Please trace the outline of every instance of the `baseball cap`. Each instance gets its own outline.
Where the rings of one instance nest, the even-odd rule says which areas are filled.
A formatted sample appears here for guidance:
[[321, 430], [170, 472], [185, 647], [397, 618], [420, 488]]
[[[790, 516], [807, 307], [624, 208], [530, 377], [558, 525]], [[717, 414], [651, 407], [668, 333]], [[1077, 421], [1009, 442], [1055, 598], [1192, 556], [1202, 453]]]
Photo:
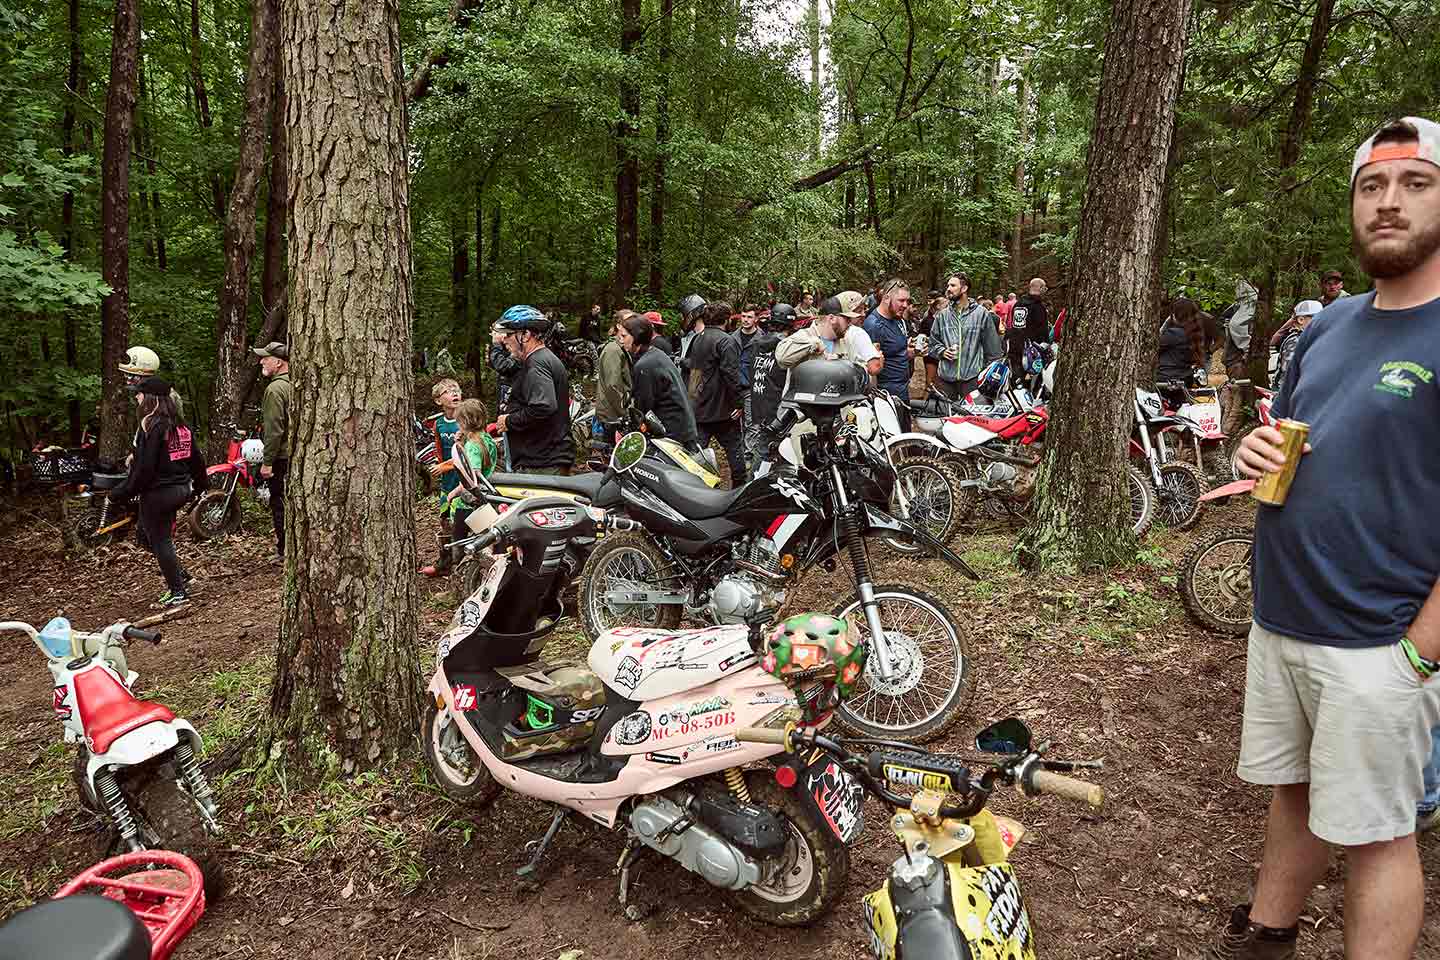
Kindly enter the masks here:
[[656, 311], [650, 311], [642, 314], [643, 318], [650, 322], [653, 326], [660, 327], [666, 326], [666, 322], [662, 315]]
[[135, 389], [137, 393], [155, 396], [168, 397], [171, 392], [171, 385], [160, 377], [153, 376], [142, 379]]
[[843, 291], [838, 294], [823, 301], [820, 307], [822, 313], [828, 315], [840, 315], [850, 319], [857, 319], [865, 316], [864, 299], [857, 291]]
[[1296, 305], [1293, 312], [1295, 315], [1308, 317], [1316, 315], [1323, 309], [1323, 305], [1317, 300], [1312, 299], [1308, 299], [1300, 302]]
[[272, 341], [261, 347], [253, 347], [251, 352], [260, 357], [272, 357], [283, 360], [288, 362], [289, 356], [288, 345], [277, 341]]
[[[1440, 124], [1424, 118], [1408, 116], [1387, 124], [1369, 138], [1357, 149], [1352, 163], [1351, 178], [1352, 187], [1361, 168], [1372, 163], [1395, 159], [1419, 159], [1440, 167]], [[1395, 126], [1408, 127], [1414, 130], [1417, 139], [1413, 142], [1396, 142], [1388, 140], [1378, 145], [1374, 144], [1377, 136]]]

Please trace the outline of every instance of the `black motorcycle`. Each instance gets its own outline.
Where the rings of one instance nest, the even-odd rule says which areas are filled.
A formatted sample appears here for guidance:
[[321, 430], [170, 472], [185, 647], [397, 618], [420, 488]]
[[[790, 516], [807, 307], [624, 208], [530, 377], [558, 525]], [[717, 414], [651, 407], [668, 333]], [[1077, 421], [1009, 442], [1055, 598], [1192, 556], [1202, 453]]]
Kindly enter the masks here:
[[545, 344], [561, 361], [574, 379], [586, 379], [594, 376], [598, 363], [598, 350], [595, 344], [582, 338], [570, 338], [564, 323], [556, 321], [545, 335]]
[[[645, 460], [618, 478], [623, 512], [644, 526], [645, 532], [606, 537], [597, 545], [585, 569], [578, 602], [590, 638], [620, 626], [676, 627], [682, 616], [713, 623], [741, 623], [784, 606], [788, 591], [815, 566], [832, 572], [843, 558], [851, 564], [856, 589], [833, 606], [835, 615], [853, 616], [871, 649], [863, 688], [836, 713], [842, 724], [858, 734], [919, 742], [937, 738], [956, 720], [973, 694], [975, 683], [968, 645], [946, 605], [928, 591], [908, 582], [874, 583], [866, 540], [874, 536], [909, 543], [944, 560], [968, 578], [979, 579], [963, 560], [929, 534], [886, 513], [895, 482], [893, 468], [859, 439], [841, 409], [863, 397], [864, 369], [844, 361], [812, 360], [793, 369], [786, 403], [817, 426], [814, 434], [805, 438], [800, 468], [767, 473], [734, 490], [713, 490], [693, 475]], [[771, 435], [785, 433], [783, 419]]]

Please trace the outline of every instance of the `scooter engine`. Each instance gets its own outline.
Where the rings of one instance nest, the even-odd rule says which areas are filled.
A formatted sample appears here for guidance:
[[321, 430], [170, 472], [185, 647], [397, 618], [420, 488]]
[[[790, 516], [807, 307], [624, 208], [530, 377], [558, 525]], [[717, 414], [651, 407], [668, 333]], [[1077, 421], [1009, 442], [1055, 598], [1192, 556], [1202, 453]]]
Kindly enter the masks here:
[[637, 805], [630, 815], [630, 827], [637, 839], [659, 852], [675, 860], [713, 885], [723, 889], [740, 890], [762, 881], [760, 866], [717, 832], [699, 822], [694, 813], [675, 802], [677, 798], [689, 806], [692, 799], [688, 794], [673, 793], [667, 796], [656, 796]]

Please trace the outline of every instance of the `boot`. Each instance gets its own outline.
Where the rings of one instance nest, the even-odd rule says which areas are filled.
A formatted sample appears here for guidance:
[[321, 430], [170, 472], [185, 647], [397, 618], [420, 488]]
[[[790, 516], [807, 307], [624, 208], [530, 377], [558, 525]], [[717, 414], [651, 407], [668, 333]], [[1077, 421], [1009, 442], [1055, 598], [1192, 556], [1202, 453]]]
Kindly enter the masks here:
[[1243, 904], [1234, 908], [1227, 926], [1219, 942], [1212, 944], [1207, 955], [1212, 960], [1292, 960], [1296, 955], [1296, 939], [1299, 925], [1284, 929], [1269, 928], [1249, 922], [1250, 904]]

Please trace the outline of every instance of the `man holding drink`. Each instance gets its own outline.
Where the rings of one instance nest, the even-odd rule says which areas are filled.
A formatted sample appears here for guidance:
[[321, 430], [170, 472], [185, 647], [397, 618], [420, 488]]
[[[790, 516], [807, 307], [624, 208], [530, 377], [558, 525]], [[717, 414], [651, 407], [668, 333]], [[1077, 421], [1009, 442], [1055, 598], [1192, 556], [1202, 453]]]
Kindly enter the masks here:
[[1237, 907], [1212, 957], [1284, 960], [1295, 956], [1297, 922], [1309, 892], [1326, 874], [1330, 844], [1346, 847], [1345, 943], [1348, 960], [1398, 960], [1412, 956], [1421, 925], [1424, 889], [1416, 842], [1416, 810], [1424, 792], [1422, 769], [1431, 751], [1431, 731], [1440, 720], [1440, 623], [1440, 538], [1434, 511], [1440, 493], [1440, 125], [1411, 116], [1385, 126], [1357, 150], [1352, 167], [1352, 222], [1356, 257], [1375, 282], [1375, 293], [1338, 300], [1318, 315], [1300, 339], [1272, 411], [1283, 422], [1251, 432], [1236, 454], [1238, 468], [1267, 487], [1257, 514], [1253, 568], [1255, 608], [1249, 643], [1245, 709], [1238, 773], [1247, 782], [1273, 786], [1264, 853], [1253, 904]]

